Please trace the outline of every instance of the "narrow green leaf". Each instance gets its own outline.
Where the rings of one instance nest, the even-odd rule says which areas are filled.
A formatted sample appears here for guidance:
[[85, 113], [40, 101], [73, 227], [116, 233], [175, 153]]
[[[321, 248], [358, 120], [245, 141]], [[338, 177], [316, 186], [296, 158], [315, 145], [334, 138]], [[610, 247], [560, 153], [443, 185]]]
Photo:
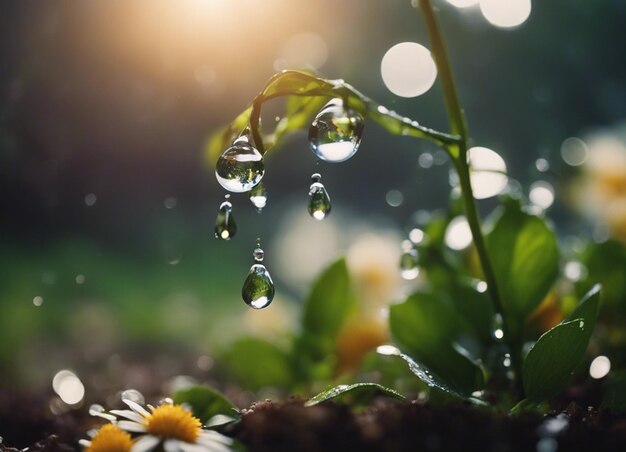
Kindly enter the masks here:
[[613, 373], [608, 377], [607, 388], [604, 395], [601, 406], [603, 409], [607, 409], [611, 411], [615, 414], [622, 414], [626, 413], [626, 369]]
[[528, 399], [539, 402], [551, 398], [565, 388], [572, 374], [582, 359], [594, 329], [598, 312], [600, 291], [599, 286], [595, 286], [583, 299], [579, 305], [569, 318], [542, 335], [529, 352], [523, 365], [523, 381], [525, 393]]
[[445, 294], [417, 293], [411, 296], [402, 304], [393, 305], [390, 310], [390, 324], [391, 332], [400, 349], [426, 368], [425, 373], [434, 375], [435, 381], [444, 387], [464, 396], [468, 396], [473, 392], [481, 388], [484, 384], [481, 370], [469, 359], [458, 352], [455, 346], [461, 326], [458, 316]]
[[396, 391], [376, 383], [356, 383], [356, 384], [336, 386], [320, 393], [313, 397], [305, 403], [305, 406], [312, 406], [331, 399], [340, 400], [349, 399], [353, 405], [363, 405], [369, 403], [375, 395], [381, 394], [393, 398], [401, 400], [406, 400], [406, 398]]
[[236, 136], [243, 131], [248, 124], [252, 110], [250, 105], [229, 124], [226, 126], [221, 128], [210, 135], [205, 146], [205, 155], [211, 165], [214, 165], [224, 150], [231, 145]]
[[507, 322], [514, 337], [519, 337], [525, 321], [528, 316], [543, 300], [555, 282], [558, 272], [559, 251], [555, 234], [543, 219], [527, 213], [522, 210], [518, 201], [508, 199], [501, 210], [493, 228], [486, 238], [488, 250], [495, 271]]
[[190, 404], [193, 414], [204, 424], [216, 415], [224, 415], [230, 417], [238, 417], [237, 410], [234, 404], [216, 390], [207, 386], [199, 386], [199, 385], [177, 391], [172, 398], [176, 404]]
[[223, 355], [222, 359], [230, 372], [245, 388], [254, 390], [269, 386], [274, 387], [284, 387], [292, 384], [293, 376], [291, 362], [288, 354], [273, 344], [259, 338], [245, 337], [234, 342]]

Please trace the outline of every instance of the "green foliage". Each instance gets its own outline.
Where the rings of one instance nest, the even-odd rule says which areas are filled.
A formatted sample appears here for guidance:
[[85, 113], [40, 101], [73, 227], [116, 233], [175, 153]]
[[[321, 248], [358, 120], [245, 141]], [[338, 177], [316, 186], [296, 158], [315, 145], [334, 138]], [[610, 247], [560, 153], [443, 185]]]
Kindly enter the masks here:
[[287, 387], [291, 385], [293, 377], [291, 363], [289, 355], [274, 344], [258, 338], [247, 337], [238, 340], [229, 347], [222, 359], [233, 375], [251, 389], [258, 389], [269, 386]]
[[529, 314], [537, 308], [553, 285], [558, 274], [559, 253], [556, 237], [553, 231], [542, 218], [524, 212], [518, 200], [506, 199], [497, 216], [493, 228], [486, 238], [488, 252], [492, 261], [502, 300], [505, 319], [511, 330], [509, 333], [516, 339], [521, 336], [524, 323]]
[[[404, 303], [392, 306], [390, 310], [390, 328], [396, 343], [412, 358], [427, 368], [436, 380], [443, 382], [441, 386], [452, 389], [456, 393], [466, 396], [483, 387], [483, 377], [480, 368], [456, 350], [455, 345], [461, 325], [458, 315], [444, 293], [419, 293], [412, 294]], [[426, 374], [430, 373], [425, 369]]]
[[357, 383], [349, 385], [341, 385], [331, 388], [320, 393], [310, 399], [306, 402], [305, 406], [312, 406], [329, 400], [342, 401], [348, 401], [352, 406], [365, 405], [369, 403], [375, 396], [381, 394], [395, 399], [406, 400], [404, 396], [394, 390], [375, 383]]
[[174, 394], [173, 399], [176, 404], [188, 404], [191, 408], [193, 413], [203, 424], [206, 423], [215, 416], [221, 415], [233, 418], [239, 417], [235, 405], [217, 391], [207, 386], [194, 386], [189, 388], [180, 390]]
[[575, 369], [582, 359], [595, 326], [599, 305], [599, 299], [600, 293], [599, 286], [595, 286], [584, 298], [570, 317], [541, 336], [530, 351], [524, 363], [523, 374], [524, 388], [527, 398], [536, 402], [546, 400], [560, 392], [566, 385]]

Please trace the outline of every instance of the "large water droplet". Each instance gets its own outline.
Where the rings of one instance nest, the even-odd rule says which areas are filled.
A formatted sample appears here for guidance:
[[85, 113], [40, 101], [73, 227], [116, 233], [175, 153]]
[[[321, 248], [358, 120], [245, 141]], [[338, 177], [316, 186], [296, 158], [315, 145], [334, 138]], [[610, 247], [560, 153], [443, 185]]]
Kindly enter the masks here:
[[267, 203], [267, 192], [263, 183], [259, 182], [249, 193], [249, 198], [252, 203], [257, 209], [258, 212], [260, 213]]
[[317, 173], [312, 175], [312, 183], [309, 190], [309, 200], [308, 211], [313, 218], [320, 221], [327, 217], [331, 210], [331, 200], [324, 186], [321, 182], [321, 176]]
[[258, 244], [253, 253], [255, 264], [251, 267], [242, 289], [242, 297], [245, 303], [251, 307], [257, 309], [261, 309], [267, 307], [273, 300], [275, 292], [274, 284], [270, 275], [265, 266], [261, 263], [264, 257], [264, 253]]
[[412, 280], [416, 278], [419, 273], [418, 260], [418, 252], [410, 241], [407, 240], [402, 243], [402, 254], [400, 259], [400, 263], [401, 275], [403, 279], [408, 280]]
[[220, 206], [215, 225], [215, 237], [224, 240], [230, 240], [235, 235], [237, 228], [232, 212], [232, 204], [228, 201], [224, 201]]
[[364, 120], [361, 114], [354, 110], [344, 108], [342, 99], [333, 99], [323, 107], [314, 119], [309, 130], [309, 138], [311, 150], [321, 159], [330, 162], [342, 162], [353, 156], [358, 149], [363, 132]]
[[130, 400], [140, 405], [144, 405], [145, 401], [144, 397], [142, 393], [135, 389], [127, 389], [129, 390], [124, 390], [121, 394], [121, 399], [124, 400]]
[[248, 191], [260, 182], [265, 172], [263, 158], [259, 151], [250, 145], [248, 137], [244, 135], [236, 139], [232, 146], [226, 149], [219, 158], [216, 167], [216, 177], [221, 186], [232, 192], [240, 193]]

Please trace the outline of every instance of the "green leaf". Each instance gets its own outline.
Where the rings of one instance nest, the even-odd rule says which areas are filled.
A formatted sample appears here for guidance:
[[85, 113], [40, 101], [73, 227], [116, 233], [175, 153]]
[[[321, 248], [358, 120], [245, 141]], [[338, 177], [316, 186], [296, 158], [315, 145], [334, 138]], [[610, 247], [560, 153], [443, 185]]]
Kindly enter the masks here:
[[191, 406], [193, 414], [204, 424], [216, 415], [224, 415], [230, 417], [238, 417], [237, 410], [234, 404], [217, 391], [209, 387], [199, 385], [177, 391], [172, 398], [176, 404], [187, 404]]
[[288, 95], [307, 96], [334, 96], [338, 95], [333, 91], [342, 83], [338, 81], [328, 80], [321, 79], [303, 71], [286, 70], [274, 75], [267, 83], [261, 94], [264, 99], [269, 99], [275, 97]]
[[514, 337], [521, 337], [524, 322], [529, 314], [538, 307], [553, 285], [558, 275], [559, 252], [555, 233], [542, 218], [523, 212], [518, 201], [508, 199], [505, 203], [493, 228], [486, 239], [488, 250], [496, 275], [504, 310], [504, 315]]
[[313, 285], [309, 296], [305, 304], [302, 322], [303, 333], [311, 336], [318, 341], [324, 353], [331, 351], [334, 346], [336, 337], [348, 314], [355, 308], [356, 304], [352, 291], [348, 270], [345, 259], [341, 258], [329, 266], [318, 278]]
[[602, 401], [601, 408], [610, 410], [615, 414], [622, 414], [626, 413], [626, 369], [612, 373], [608, 378], [607, 387]]
[[594, 329], [597, 317], [599, 305], [599, 286], [595, 286], [583, 299], [579, 305], [569, 318], [542, 335], [529, 352], [523, 365], [523, 382], [526, 395], [528, 399], [539, 402], [549, 399], [564, 389], [576, 367], [581, 362]]
[[[449, 388], [448, 392], [453, 392], [466, 397], [483, 386], [483, 376], [481, 370], [471, 360], [459, 353], [455, 347], [461, 327], [461, 322], [447, 297], [441, 293], [434, 294], [420, 292], [412, 295], [402, 304], [393, 305], [390, 310], [390, 328], [393, 336], [400, 349], [425, 368], [424, 372], [431, 375], [434, 381], [444, 388]], [[433, 382], [425, 381], [428, 385]]]
[[331, 399], [342, 400], [348, 399], [352, 405], [364, 405], [370, 402], [374, 396], [380, 394], [401, 400], [406, 400], [406, 398], [396, 391], [376, 383], [359, 383], [348, 385], [339, 385], [322, 392], [313, 397], [305, 403], [305, 406], [312, 406]]
[[249, 106], [241, 113], [229, 124], [212, 133], [208, 139], [205, 148], [205, 155], [211, 165], [214, 165], [223, 151], [231, 145], [236, 136], [243, 131], [248, 124], [252, 110], [252, 106]]
[[235, 341], [221, 357], [230, 372], [245, 388], [254, 390], [269, 386], [274, 387], [282, 387], [289, 386], [293, 380], [292, 366], [288, 354], [273, 344], [262, 339], [247, 337]]

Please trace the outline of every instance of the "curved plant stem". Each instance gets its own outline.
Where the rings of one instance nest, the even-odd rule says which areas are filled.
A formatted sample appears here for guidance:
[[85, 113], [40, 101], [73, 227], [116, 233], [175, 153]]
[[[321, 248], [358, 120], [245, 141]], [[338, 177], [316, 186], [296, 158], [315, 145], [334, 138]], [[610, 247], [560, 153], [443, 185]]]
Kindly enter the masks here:
[[502, 316], [504, 339], [509, 346], [515, 374], [516, 389], [521, 395], [523, 390], [521, 385], [522, 369], [521, 350], [517, 339], [511, 335], [511, 331], [508, 326], [493, 267], [487, 251], [482, 231], [480, 218], [478, 214], [471, 184], [467, 154], [468, 133], [464, 114], [457, 93], [446, 50], [437, 20], [434, 14], [430, 0], [418, 0], [426, 24], [434, 58], [438, 71], [439, 78], [443, 88], [447, 113], [452, 133], [460, 136], [459, 144], [448, 145], [448, 150], [452, 156], [455, 168], [458, 173], [466, 217], [472, 233], [474, 243], [488, 288], [488, 292], [496, 312]]

